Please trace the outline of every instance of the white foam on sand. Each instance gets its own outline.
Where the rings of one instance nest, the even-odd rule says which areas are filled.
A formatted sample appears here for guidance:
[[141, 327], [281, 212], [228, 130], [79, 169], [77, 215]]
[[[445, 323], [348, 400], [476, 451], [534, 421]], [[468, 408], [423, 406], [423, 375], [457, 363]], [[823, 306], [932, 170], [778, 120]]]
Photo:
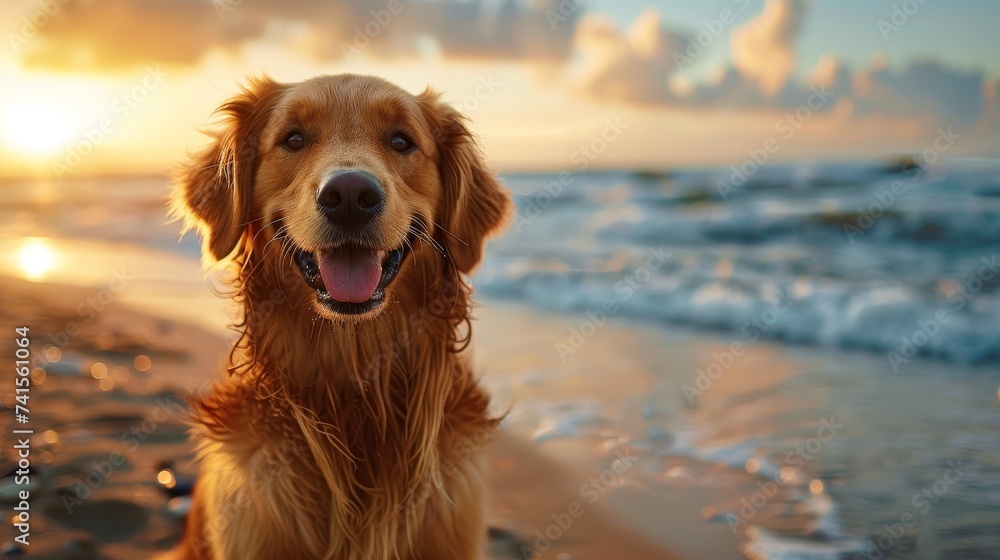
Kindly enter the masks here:
[[794, 501], [801, 505], [801, 513], [812, 516], [817, 520], [810, 525], [815, 539], [809, 539], [778, 535], [758, 526], [752, 526], [747, 529], [748, 540], [741, 548], [750, 560], [838, 560], [846, 553], [862, 553], [865, 549], [865, 541], [847, 534], [838, 513], [837, 505], [829, 494], [823, 491], [816, 493], [809, 490], [810, 477], [800, 470], [783, 475], [781, 466], [761, 456], [754, 441], [748, 440], [729, 446], [707, 446], [698, 443], [701, 439], [695, 427], [674, 430], [670, 453], [691, 457], [699, 461], [722, 465], [737, 471], [744, 471], [751, 460], [756, 464], [756, 475], [763, 481], [780, 481], [783, 486], [789, 488], [789, 494]]
[[741, 548], [749, 560], [839, 560], [845, 554], [862, 554], [865, 549], [864, 542], [859, 539], [842, 538], [825, 541], [810, 541], [780, 536], [757, 527], [753, 527], [750, 531], [754, 537]]

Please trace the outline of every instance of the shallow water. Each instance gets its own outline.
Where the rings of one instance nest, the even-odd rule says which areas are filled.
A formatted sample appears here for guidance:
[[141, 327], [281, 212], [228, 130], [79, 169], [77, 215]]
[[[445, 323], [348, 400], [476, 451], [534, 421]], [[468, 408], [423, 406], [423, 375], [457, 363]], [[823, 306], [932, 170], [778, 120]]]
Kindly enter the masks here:
[[[699, 388], [696, 378], [728, 350], [731, 340], [668, 327], [610, 342], [606, 331], [564, 362], [552, 350], [547, 358], [522, 368], [513, 357], [517, 343], [484, 352], [489, 366], [516, 372], [489, 378], [499, 402], [515, 404], [507, 424], [557, 455], [562, 442], [585, 440], [630, 450], [642, 468], [630, 470], [624, 484], [667, 499], [679, 487], [699, 485], [717, 498], [696, 505], [703, 517], [745, 538], [744, 551], [748, 557], [791, 560], [857, 558], [1000, 558], [1000, 410], [996, 375], [977, 368], [942, 367], [937, 362], [922, 362], [905, 374], [892, 372], [878, 357], [821, 349], [787, 348], [765, 341], [750, 345], [710, 383]], [[478, 332], [492, 344], [507, 336], [484, 324]], [[554, 330], [567, 330], [578, 318], [566, 316]], [[645, 371], [652, 380], [635, 384], [635, 371]], [[626, 519], [636, 519], [635, 511], [622, 513]]]
[[[687, 405], [676, 418], [661, 427], [675, 438], [662, 449], [730, 466], [734, 470], [756, 474], [764, 487], [741, 496], [751, 503], [730, 504], [728, 511], [737, 516], [719, 520], [752, 523], [759, 508], [777, 517], [759, 523], [760, 537], [748, 548], [770, 558], [944, 558], [1000, 558], [1000, 416], [996, 376], [980, 371], [960, 368], [916, 367], [900, 375], [870, 356], [843, 356], [837, 352], [794, 352], [787, 372], [776, 372], [757, 367], [741, 372], [736, 366], [723, 374], [739, 376], [738, 382], [714, 384], [694, 405]], [[802, 527], [785, 527], [780, 518], [808, 512], [816, 519]], [[767, 495], [775, 490], [774, 482], [781, 498], [773, 500]]]

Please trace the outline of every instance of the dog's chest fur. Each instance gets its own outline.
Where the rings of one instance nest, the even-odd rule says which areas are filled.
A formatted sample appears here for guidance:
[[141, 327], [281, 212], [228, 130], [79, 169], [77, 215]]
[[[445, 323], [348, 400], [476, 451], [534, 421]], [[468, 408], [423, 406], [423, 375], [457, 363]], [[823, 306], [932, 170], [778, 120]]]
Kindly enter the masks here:
[[[429, 360], [452, 371], [387, 371], [389, 385], [338, 386], [323, 384], [307, 388], [264, 390], [231, 378], [201, 402], [202, 411], [226, 410], [225, 416], [202, 415], [200, 426], [202, 470], [197, 497], [205, 517], [202, 539], [213, 553], [209, 558], [426, 558], [428, 549], [463, 547], [454, 540], [475, 539], [448, 525], [456, 510], [482, 509], [482, 461], [478, 452], [496, 424], [487, 411], [488, 399], [462, 361], [452, 354], [448, 360]], [[426, 386], [425, 380], [437, 380], [438, 386]]]

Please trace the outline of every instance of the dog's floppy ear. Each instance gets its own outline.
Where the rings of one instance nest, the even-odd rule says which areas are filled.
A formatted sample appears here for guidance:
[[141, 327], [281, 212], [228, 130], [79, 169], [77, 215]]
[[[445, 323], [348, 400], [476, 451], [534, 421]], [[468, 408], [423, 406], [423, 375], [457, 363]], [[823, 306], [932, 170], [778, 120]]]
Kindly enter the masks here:
[[220, 128], [212, 133], [213, 141], [209, 146], [191, 156], [175, 175], [176, 184], [172, 196], [171, 206], [173, 215], [184, 220], [186, 229], [197, 229], [203, 238], [203, 255], [213, 261], [223, 260], [241, 245], [251, 219], [250, 210], [251, 187], [256, 168], [259, 137], [278, 97], [286, 87], [266, 77], [251, 80], [241, 93], [227, 100], [216, 112], [222, 117]]
[[442, 202], [438, 217], [440, 226], [446, 230], [438, 234], [439, 241], [443, 244], [450, 259], [461, 272], [469, 274], [481, 261], [485, 239], [504, 225], [512, 207], [510, 196], [486, 167], [480, 148], [465, 123], [465, 116], [439, 100], [439, 95], [429, 89], [419, 96], [437, 148], [439, 173], [443, 189]]

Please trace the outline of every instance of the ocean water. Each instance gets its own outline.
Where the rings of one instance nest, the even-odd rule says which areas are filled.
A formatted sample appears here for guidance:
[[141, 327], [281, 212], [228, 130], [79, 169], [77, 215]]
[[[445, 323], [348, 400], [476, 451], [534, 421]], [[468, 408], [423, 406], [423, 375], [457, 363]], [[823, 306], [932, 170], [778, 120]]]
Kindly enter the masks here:
[[556, 311], [595, 312], [609, 303], [625, 319], [691, 326], [792, 343], [863, 350], [885, 355], [901, 368], [915, 355], [964, 365], [1000, 362], [1000, 167], [999, 163], [963, 161], [929, 168], [848, 164], [763, 168], [741, 182], [731, 168], [655, 175], [622, 172], [562, 175], [509, 175], [505, 183], [516, 195], [518, 211], [510, 232], [492, 245], [476, 283], [479, 294], [525, 302]]
[[[494, 306], [509, 302], [580, 318], [557, 351], [571, 352], [593, 334], [590, 325], [605, 321], [649, 325], [671, 340], [713, 341], [713, 360], [663, 369], [663, 382], [648, 394], [637, 395], [628, 410], [611, 413], [592, 403], [561, 401], [558, 397], [520, 405], [512, 418], [538, 419], [535, 439], [540, 446], [564, 438], [605, 438], [616, 432], [643, 456], [644, 474], [638, 483], [666, 492], [679, 481], [726, 487], [752, 482], [748, 488], [714, 505], [706, 522], [725, 524], [740, 518], [747, 558], [779, 560], [913, 558], [1000, 559], [1000, 224], [1000, 163], [954, 160], [924, 169], [909, 165], [841, 164], [764, 168], [743, 180], [729, 168], [656, 173], [506, 174], [503, 180], [515, 196], [518, 211], [506, 235], [493, 241], [474, 280], [478, 296]], [[176, 296], [197, 282], [199, 240], [192, 234], [178, 241], [178, 225], [165, 223], [165, 179], [153, 177], [0, 184], [0, 257], [16, 269], [21, 237], [48, 238], [66, 266], [54, 268], [44, 280], [100, 286], [114, 267], [125, 266], [137, 273], [136, 295], [162, 294], [163, 307], [176, 306]], [[779, 369], [767, 361], [730, 360], [725, 351], [737, 344], [791, 355]], [[700, 391], [699, 375], [722, 371], [729, 380]], [[823, 425], [842, 425], [831, 438], [819, 437]], [[776, 491], [756, 508], [756, 489]], [[525, 372], [525, 378], [544, 379], [554, 372]]]

